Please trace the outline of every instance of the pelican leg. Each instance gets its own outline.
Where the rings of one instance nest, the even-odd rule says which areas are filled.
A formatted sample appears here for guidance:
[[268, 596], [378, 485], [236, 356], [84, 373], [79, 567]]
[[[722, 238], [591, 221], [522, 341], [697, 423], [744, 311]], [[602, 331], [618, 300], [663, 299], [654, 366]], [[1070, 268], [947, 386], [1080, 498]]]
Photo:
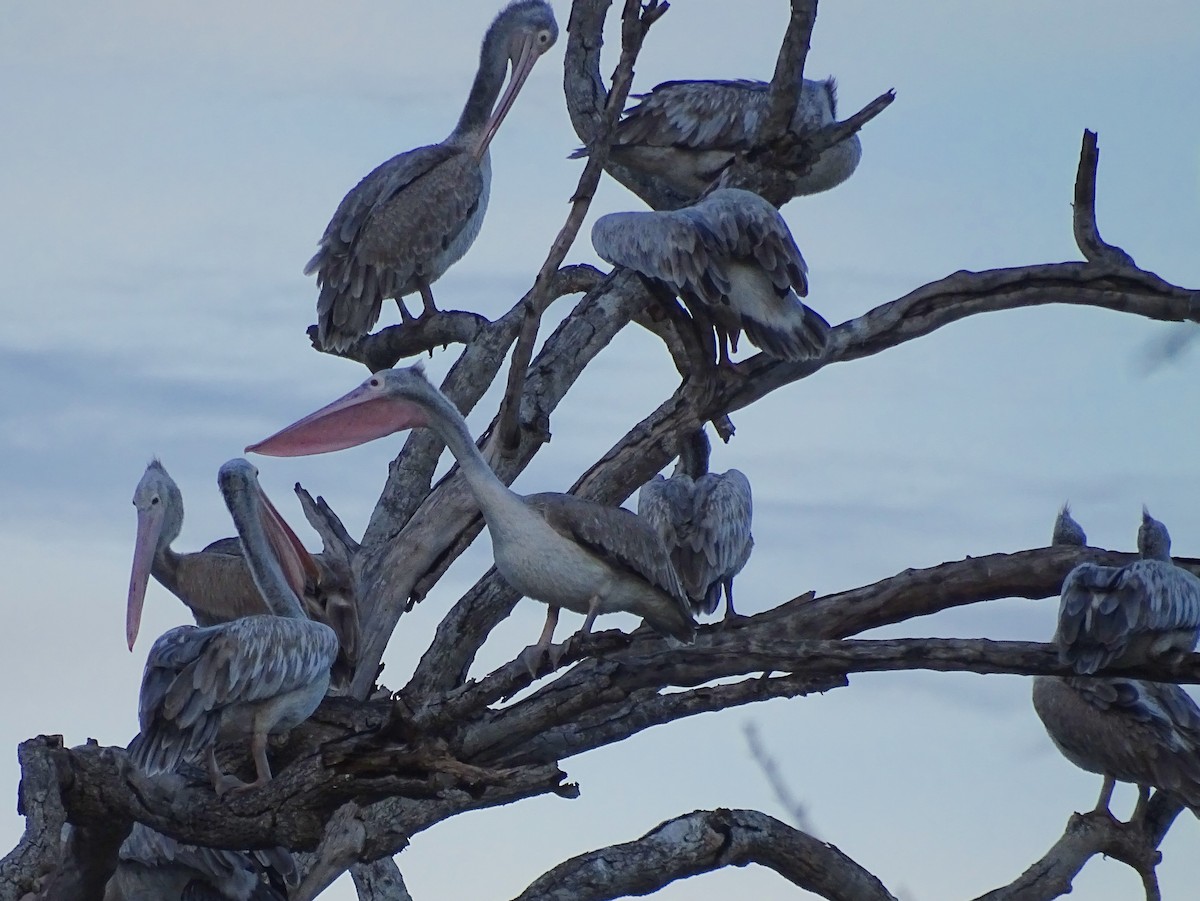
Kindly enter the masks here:
[[236, 777], [222, 772], [216, 760], [215, 747], [210, 746], [207, 753], [206, 766], [210, 780], [217, 796], [220, 797], [231, 791], [244, 787], [245, 783]]
[[744, 618], [744, 615], [735, 612], [732, 587], [732, 579], [728, 579], [723, 581], [724, 590], [726, 602], [726, 613], [723, 622], [728, 623]]
[[1094, 809], [1097, 812], [1111, 814], [1109, 807], [1112, 795], [1115, 785], [1115, 780], [1113, 777], [1105, 776], [1102, 786], [1101, 792]]
[[424, 307], [422, 317], [427, 315], [436, 314], [438, 310], [435, 304], [431, 289], [428, 283], [423, 280], [420, 283], [420, 291]]
[[254, 782], [246, 783], [240, 783], [230, 789], [231, 792], [239, 793], [259, 787], [270, 782], [272, 778], [272, 774], [267, 756], [268, 734], [266, 729], [256, 728], [251, 737], [251, 749], [256, 769], [256, 778]]
[[[535, 678], [543, 656], [549, 656], [551, 652], [553, 634], [558, 621], [560, 608], [556, 606], [549, 606], [546, 620], [538, 640], [536, 644], [528, 647], [521, 652], [520, 658], [533, 678]], [[557, 660], [552, 659], [552, 663], [556, 664]]]
[[402, 319], [402, 324], [407, 324], [416, 320], [408, 310], [401, 296], [396, 296], [395, 300]]
[[1144, 823], [1150, 797], [1150, 786], [1142, 785], [1138, 785], [1138, 799], [1131, 817], [1128, 823], [1140, 825]]

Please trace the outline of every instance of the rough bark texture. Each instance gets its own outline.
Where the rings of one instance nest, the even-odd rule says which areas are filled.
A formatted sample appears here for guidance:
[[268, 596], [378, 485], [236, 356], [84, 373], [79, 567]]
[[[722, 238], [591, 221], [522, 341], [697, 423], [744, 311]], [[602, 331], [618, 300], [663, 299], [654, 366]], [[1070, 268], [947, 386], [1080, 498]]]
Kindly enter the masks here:
[[[115, 863], [116, 845], [134, 819], [183, 841], [242, 850], [280, 845], [314, 854], [300, 897], [311, 898], [349, 866], [362, 899], [401, 901], [409, 896], [393, 860], [413, 835], [449, 817], [546, 794], [576, 796], [559, 764], [567, 758], [694, 714], [845, 686], [853, 673], [919, 669], [1032, 675], [1067, 673], [1048, 644], [965, 639], [852, 640], [863, 631], [956, 606], [1012, 597], [1053, 598], [1070, 568], [1085, 560], [1114, 566], [1133, 557], [1096, 548], [1042, 548], [950, 562], [822, 597], [806, 593], [726, 627], [702, 627], [693, 646], [674, 648], [650, 631], [598, 633], [570, 643], [554, 676], [515, 704], [495, 706], [531, 686], [531, 675], [515, 660], [474, 682], [466, 676], [480, 647], [519, 599], [493, 569], [446, 613], [409, 682], [393, 694], [375, 690], [379, 661], [400, 618], [432, 588], [483, 527], [478, 511], [457, 468], [432, 485], [442, 443], [420, 430], [405, 440], [361, 543], [348, 535], [331, 509], [305, 495], [305, 508], [329, 545], [343, 549], [357, 582], [363, 640], [351, 698], [328, 698], [312, 718], [270, 748], [276, 778], [264, 788], [218, 800], [201, 776], [146, 777], [132, 768], [122, 748], [66, 747], [58, 737], [32, 738], [19, 747], [26, 836], [0, 864], [0, 900], [95, 897]], [[456, 310], [381, 330], [345, 352], [373, 371], [447, 342], [465, 345], [441, 388], [464, 414], [476, 407], [516, 343], [505, 402], [480, 442], [501, 480], [511, 484], [549, 439], [552, 414], [591, 361], [632, 321], [662, 337], [683, 378], [676, 391], [581, 474], [572, 491], [601, 502], [618, 504], [675, 456], [685, 435], [707, 420], [728, 426], [727, 415], [830, 364], [874, 355], [971, 315], [1050, 303], [1086, 305], [1164, 321], [1200, 320], [1200, 292], [1169, 284], [1100, 238], [1095, 220], [1096, 140], [1086, 132], [1075, 186], [1074, 231], [1084, 260], [949, 275], [833, 328], [826, 355], [805, 363], [783, 363], [759, 354], [731, 372], [692, 378], [697, 340], [630, 274], [562, 264], [603, 169], [658, 209], [680, 205], [664, 187], [606, 162], [604, 137], [623, 106], [645, 31], [667, 11], [665, 3], [624, 3], [623, 53], [611, 86], [599, 73], [602, 27], [612, 0], [575, 0], [569, 18], [563, 88], [573, 124], [592, 154], [566, 222], [529, 292], [496, 321]], [[876, 878], [834, 847], [754, 811], [695, 811], [661, 825], [640, 839], [568, 860], [528, 887], [520, 899], [605, 898], [653, 891], [671, 881], [725, 866], [759, 863], [826, 899], [893, 898]], [[816, 8], [813, 0], [794, 0], [758, 150], [735, 162], [723, 178], [773, 198], [783, 170], [806, 162], [889, 107], [889, 91], [846, 120], [790, 146], [781, 136], [807, 54]], [[1157, 849], [1180, 806], [1161, 794], [1152, 801], [1148, 827], [1132, 827], [1091, 814], [1072, 818], [1062, 839], [1012, 884], [983, 896], [990, 900], [1056, 898], [1094, 854], [1109, 854], [1138, 869], [1152, 898]], [[1200, 683], [1200, 656], [1129, 672], [1144, 678]], [[569, 317], [536, 348], [539, 317], [552, 300], [583, 293]], [[221, 751], [223, 766], [246, 777], [249, 760], [243, 747]]]

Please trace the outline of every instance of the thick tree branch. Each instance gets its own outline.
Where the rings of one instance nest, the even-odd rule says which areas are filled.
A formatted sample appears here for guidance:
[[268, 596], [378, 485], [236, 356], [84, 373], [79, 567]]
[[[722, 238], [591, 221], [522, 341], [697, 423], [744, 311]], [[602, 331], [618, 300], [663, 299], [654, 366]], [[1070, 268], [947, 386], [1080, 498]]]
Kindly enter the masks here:
[[601, 901], [633, 895], [648, 895], [675, 881], [731, 865], [743, 867], [753, 863], [769, 867], [794, 884], [831, 901], [896, 901], [879, 880], [833, 845], [818, 840], [756, 810], [697, 811], [664, 822], [636, 841], [611, 846], [567, 860], [535, 881], [514, 901]]

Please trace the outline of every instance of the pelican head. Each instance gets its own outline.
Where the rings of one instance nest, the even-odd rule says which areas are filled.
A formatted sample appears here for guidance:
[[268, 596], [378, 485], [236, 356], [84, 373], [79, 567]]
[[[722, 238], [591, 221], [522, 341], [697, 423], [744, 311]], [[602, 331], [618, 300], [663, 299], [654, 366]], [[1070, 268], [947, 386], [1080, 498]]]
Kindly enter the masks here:
[[484, 38], [484, 48], [498, 40], [506, 54], [511, 73], [508, 87], [492, 111], [476, 149], [476, 156], [482, 157], [538, 59], [555, 44], [558, 34], [558, 27], [551, 6], [543, 0], [515, 0], [500, 12], [490, 26]]
[[128, 647], [132, 651], [139, 630], [145, 595], [155, 555], [170, 545], [178, 536], [182, 528], [183, 506], [181, 491], [158, 459], [153, 459], [135, 489], [132, 501], [137, 511], [137, 532], [127, 602], [126, 630]]
[[1142, 522], [1138, 531], [1138, 549], [1142, 558], [1149, 559], [1170, 560], [1170, 554], [1171, 540], [1166, 526], [1161, 522], [1153, 518], [1144, 504]]
[[317, 565], [298, 537], [276, 509], [258, 482], [258, 468], [243, 458], [234, 458], [221, 466], [218, 473], [218, 486], [225, 500], [243, 546], [243, 551], [254, 579], [265, 599], [271, 604], [270, 589], [263, 585], [259, 569], [278, 567], [278, 574], [291, 590], [296, 610], [301, 608], [300, 599], [309, 580], [319, 579]]
[[247, 447], [246, 451], [272, 456], [298, 456], [331, 452], [355, 446], [406, 429], [429, 426], [431, 408], [435, 410], [449, 401], [427, 380], [420, 366], [379, 371], [349, 393], [269, 437]]

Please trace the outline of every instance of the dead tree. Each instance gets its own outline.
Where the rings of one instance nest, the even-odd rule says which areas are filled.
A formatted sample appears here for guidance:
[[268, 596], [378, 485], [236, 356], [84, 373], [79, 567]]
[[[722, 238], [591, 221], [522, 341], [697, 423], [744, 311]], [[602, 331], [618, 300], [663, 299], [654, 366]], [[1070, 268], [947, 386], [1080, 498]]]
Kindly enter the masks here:
[[[188, 843], [251, 850], [279, 845], [314, 854], [302, 897], [312, 897], [339, 872], [351, 868], [362, 899], [408, 898], [392, 859], [421, 831], [450, 817], [551, 793], [569, 799], [578, 792], [562, 768], [573, 756], [697, 713], [846, 687], [853, 673], [916, 669], [1023, 674], [1067, 674], [1049, 645], [976, 639], [855, 639], [865, 630], [954, 607], [1008, 597], [1050, 598], [1079, 561], [1118, 564], [1130, 555], [1087, 548], [1041, 548], [952, 562], [820, 598], [808, 593], [728, 627], [702, 627], [694, 644], [679, 648], [648, 632], [603, 632], [571, 643], [557, 673], [513, 704], [496, 705], [531, 687], [530, 673], [516, 660], [476, 680], [466, 675], [486, 637], [513, 609], [517, 595], [492, 569], [446, 612], [408, 684], [377, 690], [379, 660], [398, 621], [429, 593], [483, 525], [458, 471], [432, 483], [442, 446], [431, 433], [408, 435], [361, 542], [347, 536], [326, 507], [320, 514], [351, 560], [364, 636], [350, 697], [328, 698], [313, 718], [272, 748], [277, 778], [260, 792], [218, 800], [202, 779], [151, 780], [133, 769], [121, 748], [65, 747], [60, 737], [34, 737], [19, 747], [26, 835], [0, 865], [0, 899], [100, 898], [121, 837], [135, 820]], [[593, 152], [581, 176], [569, 215], [528, 292], [494, 322], [474, 313], [449, 311], [382, 330], [343, 352], [374, 371], [445, 344], [463, 346], [442, 388], [465, 415], [497, 379], [507, 380], [507, 396], [488, 429], [500, 478], [510, 484], [548, 441], [555, 411], [588, 364], [625, 327], [644, 327], [660, 337], [681, 372], [678, 389], [579, 476], [571, 491], [603, 503], [619, 504], [677, 455], [683, 439], [704, 422], [717, 421], [824, 368], [880, 353], [971, 315], [1052, 303], [1081, 304], [1163, 321], [1200, 321], [1200, 291], [1169, 284], [1100, 238], [1095, 219], [1096, 135], [1085, 131], [1075, 186], [1073, 231], [1084, 260], [948, 275], [832, 328], [828, 352], [816, 361], [788, 364], [760, 354], [741, 365], [741, 372], [694, 379], [689, 335], [632, 274], [565, 263], [596, 185], [606, 171], [657, 209], [679, 202], [652, 180], [607, 164], [604, 139], [625, 104], [639, 47], [667, 4], [624, 2], [621, 59], [610, 82], [600, 72], [601, 31], [612, 0], [574, 0], [567, 29], [564, 91], [576, 131]], [[869, 870], [833, 846], [755, 810], [688, 811], [632, 840], [565, 861], [527, 887], [520, 899], [603, 899], [651, 892], [669, 882], [717, 868], [757, 862], [824, 898], [894, 898]], [[783, 134], [815, 22], [816, 0], [794, 0], [771, 88], [772, 110], [753, 149], [741, 155], [721, 178], [780, 202], [781, 173], [809, 165], [821, 149], [864, 126], [892, 102], [889, 91], [852, 116], [798, 142]], [[984, 898], [1057, 898], [1092, 855], [1109, 854], [1137, 869], [1154, 898], [1157, 849], [1181, 807], [1160, 793], [1143, 829], [1091, 814], [1072, 816], [1062, 838], [1020, 878]], [[1184, 683], [1200, 683], [1200, 657], [1128, 674]], [[582, 294], [554, 333], [539, 336], [540, 319], [551, 303]], [[230, 752], [223, 762], [232, 767], [245, 756]]]

